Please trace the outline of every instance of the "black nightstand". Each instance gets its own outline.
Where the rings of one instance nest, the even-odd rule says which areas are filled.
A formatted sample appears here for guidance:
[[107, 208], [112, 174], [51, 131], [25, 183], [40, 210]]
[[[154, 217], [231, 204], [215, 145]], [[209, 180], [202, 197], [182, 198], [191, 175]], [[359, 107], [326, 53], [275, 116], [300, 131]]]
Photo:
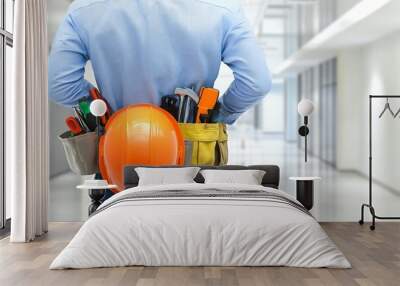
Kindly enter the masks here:
[[299, 202], [303, 204], [303, 205], [307, 210], [311, 210], [313, 208], [314, 202], [314, 181], [322, 179], [319, 177], [291, 177], [288, 179], [295, 181], [296, 181], [296, 197]]

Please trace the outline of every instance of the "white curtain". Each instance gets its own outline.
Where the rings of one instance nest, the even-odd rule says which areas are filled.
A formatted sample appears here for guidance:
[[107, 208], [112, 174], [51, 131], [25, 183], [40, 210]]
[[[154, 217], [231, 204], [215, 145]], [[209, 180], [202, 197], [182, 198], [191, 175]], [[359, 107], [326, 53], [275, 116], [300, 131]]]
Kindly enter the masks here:
[[11, 233], [10, 242], [27, 242], [32, 240], [46, 232], [48, 228], [48, 187], [49, 183], [48, 142], [49, 138], [48, 129], [47, 53], [48, 49], [47, 32], [47, 5], [46, 0], [17, 0], [15, 4], [14, 45], [13, 95], [6, 99], [6, 180], [6, 187], [11, 189]]

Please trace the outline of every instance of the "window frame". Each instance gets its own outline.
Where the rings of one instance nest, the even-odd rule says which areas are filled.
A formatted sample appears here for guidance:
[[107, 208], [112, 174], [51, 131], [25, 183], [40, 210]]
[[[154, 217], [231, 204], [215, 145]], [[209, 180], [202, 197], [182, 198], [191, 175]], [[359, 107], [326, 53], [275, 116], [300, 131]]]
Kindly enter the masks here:
[[[5, 172], [5, 125], [5, 104], [6, 82], [6, 54], [7, 46], [13, 48], [13, 34], [6, 30], [6, 25], [7, 17], [10, 17], [10, 15], [6, 15], [6, 0], [0, 0], [1, 9], [0, 34], [0, 57], [1, 61], [0, 72], [0, 237], [8, 234], [10, 230], [10, 219], [7, 219], [6, 214], [6, 200], [5, 177], [4, 170]], [[8, 0], [11, 1], [13, 6], [15, 5], [15, 0]], [[14, 6], [12, 10], [14, 14]], [[12, 18], [15, 15], [11, 15]]]

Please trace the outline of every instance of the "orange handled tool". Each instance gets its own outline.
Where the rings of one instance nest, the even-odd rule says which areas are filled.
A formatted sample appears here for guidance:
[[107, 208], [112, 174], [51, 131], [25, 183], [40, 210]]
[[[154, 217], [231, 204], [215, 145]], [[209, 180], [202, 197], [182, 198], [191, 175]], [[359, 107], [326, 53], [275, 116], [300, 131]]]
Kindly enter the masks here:
[[216, 105], [219, 95], [219, 91], [216, 89], [212, 88], [208, 88], [202, 87], [200, 91], [200, 97], [198, 105], [198, 110], [196, 116], [196, 123], [201, 123], [201, 118], [205, 116], [209, 116], [209, 111], [214, 109]]
[[82, 127], [76, 117], [70, 116], [65, 119], [65, 121], [68, 127], [72, 134], [77, 135], [84, 133], [84, 131]]

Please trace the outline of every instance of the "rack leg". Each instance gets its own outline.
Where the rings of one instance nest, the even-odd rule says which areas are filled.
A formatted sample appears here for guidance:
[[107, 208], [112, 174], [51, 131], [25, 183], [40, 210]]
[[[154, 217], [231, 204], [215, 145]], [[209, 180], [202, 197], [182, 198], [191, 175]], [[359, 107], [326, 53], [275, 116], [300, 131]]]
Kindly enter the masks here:
[[377, 216], [376, 216], [374, 207], [368, 204], [363, 204], [361, 208], [361, 218], [359, 222], [360, 225], [363, 225], [364, 223], [364, 208], [367, 207], [369, 208], [372, 218], [372, 225], [370, 227], [371, 230], [375, 230], [375, 225]]
[[364, 224], [364, 207], [367, 205], [363, 204], [361, 207], [361, 219], [359, 220], [359, 224], [362, 225]]
[[375, 230], [375, 224], [376, 216], [374, 207], [370, 206], [370, 208], [369, 206], [372, 217], [372, 226], [371, 224], [370, 228], [372, 231]]

